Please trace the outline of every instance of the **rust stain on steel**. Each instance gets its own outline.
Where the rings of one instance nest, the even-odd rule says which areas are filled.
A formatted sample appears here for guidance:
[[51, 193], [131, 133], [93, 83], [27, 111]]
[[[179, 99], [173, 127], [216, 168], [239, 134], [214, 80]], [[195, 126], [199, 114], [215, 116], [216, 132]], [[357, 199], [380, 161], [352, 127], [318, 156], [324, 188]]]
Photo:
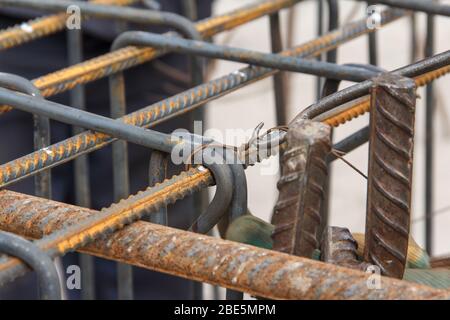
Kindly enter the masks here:
[[445, 268], [450, 269], [450, 255], [446, 256], [436, 257], [432, 257], [430, 260], [430, 263], [432, 268]]
[[[194, 108], [210, 100], [224, 95], [235, 89], [276, 73], [278, 70], [256, 67], [247, 67], [229, 75], [211, 81], [191, 89], [127, 115], [121, 119], [126, 123], [138, 126], [148, 127], [164, 121], [168, 111], [173, 116], [189, 111], [188, 108]], [[14, 160], [0, 166], [0, 188], [43, 170], [66, 162], [82, 154], [94, 151], [105, 146], [115, 139], [104, 134], [87, 131], [80, 134], [50, 146], [46, 149], [37, 151]], [[283, 56], [298, 55], [302, 57], [311, 57], [320, 52], [333, 48], [362, 34], [372, 32], [367, 27], [365, 19], [361, 21], [352, 23], [328, 34], [299, 46], [282, 52]], [[402, 14], [388, 10], [381, 13], [384, 24], [397, 20]]]
[[370, 264], [365, 262], [358, 261], [358, 243], [353, 237], [351, 233], [347, 228], [343, 228], [331, 226], [326, 228], [324, 231], [321, 244], [321, 260], [325, 262], [357, 270], [366, 271]]
[[[175, 202], [212, 183], [213, 179], [208, 170], [195, 168], [168, 179], [130, 197], [108, 207], [78, 223], [63, 228], [46, 236], [35, 242], [38, 247], [52, 257], [64, 255], [67, 251], [72, 251], [93, 241], [99, 237], [113, 232], [131, 223], [140, 219], [146, 214], [154, 212], [167, 205]], [[15, 258], [4, 258], [0, 263], [0, 284], [10, 281], [26, 272], [25, 264]], [[1, 209], [5, 204], [9, 206], [7, 212], [25, 210], [24, 215], [29, 219], [29, 211], [36, 208], [28, 201], [19, 202], [12, 196], [13, 203], [8, 198], [0, 205]], [[25, 228], [30, 229], [36, 223], [35, 219], [25, 221]], [[49, 208], [44, 206], [44, 211], [51, 210], [50, 216], [58, 213], [57, 208]], [[6, 214], [6, 223], [11, 224], [11, 215]], [[37, 218], [43, 213], [39, 211]], [[45, 225], [48, 225], [48, 221], [44, 221]]]
[[214, 35], [223, 31], [232, 29], [263, 16], [276, 12], [284, 8], [290, 7], [302, 0], [273, 0], [271, 1], [265, 1], [261, 3], [255, 3], [250, 6], [236, 10], [227, 14], [219, 16], [213, 19], [205, 19], [202, 23], [198, 25], [197, 29], [202, 35], [206, 37]]
[[[146, 127], [154, 125], [163, 121], [168, 111], [174, 116], [188, 111], [187, 108], [193, 108], [211, 99], [219, 97], [229, 92], [231, 88], [236, 88], [276, 73], [276, 70], [257, 67], [248, 67], [227, 76], [216, 79], [154, 104], [121, 118], [126, 123]], [[114, 140], [107, 135], [90, 131], [86, 131], [80, 134], [50, 146], [44, 150], [39, 150], [33, 153], [19, 158], [0, 166], [0, 186], [2, 187], [36, 173], [46, 168], [50, 168], [68, 161], [79, 155], [96, 150], [103, 147]], [[365, 20], [349, 25], [322, 37], [311, 41], [297, 47], [282, 52], [283, 55], [299, 55], [303, 57], [310, 57], [319, 52], [325, 51], [369, 31]], [[382, 13], [385, 24], [397, 20], [401, 15], [388, 11]]]
[[[143, 63], [155, 58], [165, 53], [165, 50], [155, 50], [154, 48], [129, 46], [124, 48], [105, 54], [61, 70], [45, 75], [33, 80], [33, 84], [39, 89], [44, 97], [52, 96], [74, 88], [76, 85], [83, 84], [96, 80]], [[198, 22], [195, 26], [198, 31], [204, 36], [211, 36], [223, 31], [236, 27], [258, 18], [275, 12], [283, 8], [291, 6], [301, 0], [274, 0], [264, 2], [256, 5], [248, 6], [220, 16], [208, 18]], [[9, 106], [0, 106], [0, 115], [13, 109]]]
[[409, 235], [412, 182], [414, 120], [416, 99], [416, 83], [411, 79], [390, 74], [384, 74], [374, 79], [371, 91], [371, 103], [369, 153], [367, 206], [364, 260], [379, 266], [383, 275], [402, 279], [406, 263]]
[[291, 124], [286, 135], [286, 147], [283, 151], [281, 162], [281, 177], [277, 186], [279, 190], [279, 198], [275, 207], [271, 223], [276, 226], [273, 236], [275, 250], [299, 256], [311, 257], [314, 250], [319, 247], [321, 217], [320, 212], [324, 195], [323, 188], [327, 175], [327, 165], [325, 159], [331, 148], [331, 129], [327, 124], [305, 120], [301, 120]]
[[[155, 51], [150, 48], [144, 48], [128, 47], [98, 57], [73, 66], [41, 77], [34, 80], [34, 84], [41, 90], [43, 96], [47, 97], [71, 89], [77, 85], [93, 81], [111, 74], [131, 67], [137, 64], [136, 55], [141, 57], [142, 62], [147, 61], [157, 56]], [[317, 55], [333, 48], [342, 43], [358, 36], [373, 31], [368, 29], [364, 20], [363, 23], [354, 23], [333, 32], [322, 37], [311, 41], [302, 46], [288, 50], [282, 53], [284, 55]], [[213, 34], [219, 32], [221, 28], [217, 28], [218, 30], [214, 31], [215, 25], [227, 24], [227, 21], [237, 15], [243, 15], [248, 21], [236, 20], [236, 22], [243, 23], [259, 18], [251, 13], [257, 12], [260, 14], [270, 14], [276, 11], [273, 2], [270, 7], [271, 11], [266, 12], [262, 12], [261, 8], [267, 10], [268, 4], [263, 3], [259, 5], [259, 12], [257, 8], [243, 8], [226, 15], [205, 19], [197, 24], [198, 29], [203, 35], [207, 35], [206, 31], [211, 29]], [[390, 11], [384, 11], [382, 16], [386, 23], [393, 22], [403, 15]], [[13, 109], [9, 106], [0, 106], [0, 115]], [[289, 1], [281, 1], [277, 3], [279, 7], [286, 7], [291, 5]], [[275, 74], [275, 69], [271, 71]], [[271, 74], [268, 71], [267, 76]]]
[[[188, 106], [198, 105], [213, 96], [217, 97], [223, 95], [232, 86], [238, 87], [249, 79], [257, 80], [262, 77], [274, 74], [277, 70], [255, 67], [243, 69], [242, 77], [240, 72], [214, 80], [166, 99], [121, 118], [125, 123], [147, 127], [158, 123], [163, 120], [168, 109], [172, 114], [183, 113]], [[68, 161], [80, 154], [97, 150], [114, 140], [110, 137], [101, 133], [87, 131], [50, 146], [44, 150], [39, 150], [0, 166], [0, 186], [4, 187], [8, 184], [21, 179], [44, 168], [48, 168]], [[357, 37], [359, 29], [368, 30], [364, 20], [363, 24], [356, 23], [344, 30], [338, 30], [327, 36], [309, 42], [289, 50], [283, 51], [282, 55], [300, 55], [305, 57], [314, 56], [316, 51], [332, 47], [348, 38]]]
[[[381, 290], [369, 290], [367, 284], [369, 274], [299, 257], [188, 232], [145, 222], [138, 221], [114, 233], [101, 238], [81, 249], [83, 252], [153, 270], [246, 292], [253, 295], [276, 299], [450, 299], [449, 291], [438, 290], [394, 279], [382, 277]], [[38, 238], [62, 228], [82, 222], [99, 212], [5, 190], [0, 192], [0, 229], [10, 231], [32, 238]]]
[[[13, 226], [21, 226], [31, 232], [42, 232], [41, 236], [49, 234], [56, 229], [62, 230], [36, 242], [42, 249], [57, 248], [58, 253], [64, 253], [77, 247], [103, 233], [117, 229], [128, 223], [134, 221], [147, 211], [172, 203], [195, 191], [212, 183], [213, 179], [208, 170], [199, 170], [195, 168], [157, 184], [153, 187], [147, 189], [104, 209], [95, 215], [92, 215], [93, 211], [52, 201], [48, 202], [40, 198], [27, 196], [7, 191], [1, 191], [0, 214], [0, 224], [12, 226], [11, 232], [21, 234], [21, 230], [16, 230]], [[71, 225], [67, 219], [75, 216], [83, 219], [84, 215], [91, 215], [90, 219], [85, 220], [82, 225]]]
[[56, 32], [63, 29], [65, 25], [67, 17], [65, 13], [61, 13], [53, 15], [37, 18], [27, 22], [5, 29], [0, 32], [0, 50], [3, 50], [15, 47], [21, 44]]
[[[37, 18], [5, 29], [0, 32], [0, 51], [2, 50], [9, 49], [30, 41], [55, 33], [64, 29], [66, 25], [67, 15], [66, 13], [60, 13]], [[109, 5], [124, 6], [138, 2], [138, 0], [91, 0], [92, 3]]]
[[212, 176], [208, 170], [201, 171], [195, 168], [168, 179], [130, 197], [110, 206], [104, 209], [98, 214], [87, 220], [85, 224], [81, 225], [76, 225], [71, 228], [63, 230], [37, 242], [41, 248], [48, 249], [57, 248], [57, 251], [62, 254], [75, 249], [87, 243], [92, 241], [100, 235], [120, 229], [125, 225], [140, 219], [146, 213], [153, 212], [186, 196], [212, 183]]

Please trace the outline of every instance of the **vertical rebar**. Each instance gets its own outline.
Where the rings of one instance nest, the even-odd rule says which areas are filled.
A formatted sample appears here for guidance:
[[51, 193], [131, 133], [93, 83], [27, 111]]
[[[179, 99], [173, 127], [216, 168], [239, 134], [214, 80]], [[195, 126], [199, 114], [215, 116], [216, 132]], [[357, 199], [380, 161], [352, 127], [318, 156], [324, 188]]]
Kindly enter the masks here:
[[[40, 90], [33, 85], [28, 79], [16, 75], [5, 73], [0, 73], [0, 87], [3, 87], [30, 95], [30, 96], [42, 98]], [[39, 115], [33, 115], [33, 135], [34, 149], [37, 150], [45, 149], [50, 143], [50, 119]], [[35, 176], [35, 192], [36, 196], [43, 198], [51, 199], [51, 173], [49, 169], [40, 173]], [[32, 246], [27, 248], [26, 242], [24, 242], [24, 250], [26, 251], [33, 250]], [[8, 239], [4, 245], [4, 249], [7, 249], [8, 245]], [[3, 237], [9, 237], [6, 233]], [[60, 262], [55, 261], [55, 264]], [[47, 259], [44, 256], [43, 259]]]
[[414, 80], [396, 75], [386, 73], [374, 79], [371, 91], [371, 104], [367, 203], [365, 243], [364, 255], [365, 261], [377, 265], [380, 269], [382, 274], [401, 279], [405, 269], [409, 236], [412, 182], [415, 102], [416, 104], [416, 86]]
[[411, 51], [410, 62], [413, 63], [417, 60], [418, 46], [418, 42], [417, 21], [417, 15], [416, 13], [412, 13], [410, 19], [410, 31], [411, 29], [410, 38], [410, 44], [411, 48], [410, 49]]
[[[323, 21], [324, 7], [323, 0], [317, 0], [316, 17], [316, 33], [317, 37], [321, 37], [323, 34]], [[316, 99], [319, 100], [321, 95], [322, 83], [322, 78], [317, 76], [316, 81]], [[319, 54], [316, 60], [323, 61], [323, 54]]]
[[378, 65], [378, 46], [377, 35], [376, 31], [375, 31], [368, 34], [369, 59], [369, 63], [372, 65]]
[[358, 243], [353, 237], [351, 233], [347, 228], [333, 227], [326, 227], [324, 231], [321, 244], [321, 260], [325, 262], [353, 269], [364, 271], [371, 265], [368, 263], [359, 261], [357, 251], [358, 247]]
[[[329, 15], [328, 18], [329, 19], [328, 24], [328, 31], [330, 32], [333, 30], [337, 29], [339, 26], [339, 5], [337, 0], [327, 0], [328, 10]], [[337, 48], [327, 51], [326, 56], [326, 61], [329, 62], [336, 63], [337, 61]]]
[[[40, 150], [50, 145], [50, 121], [48, 118], [36, 115], [33, 115], [34, 137], [34, 150]], [[51, 173], [50, 169], [40, 172], [41, 173], [36, 174], [34, 181], [35, 181], [35, 194], [40, 197], [51, 199]]]
[[[195, 86], [203, 83], [203, 67], [204, 59], [197, 57], [189, 57], [192, 86]], [[206, 191], [203, 190], [194, 195], [194, 210], [190, 216], [192, 222], [197, 218], [196, 213], [202, 212], [207, 202], [208, 196]], [[197, 0], [182, 0], [183, 10], [183, 15], [192, 21], [196, 21], [198, 18], [198, 7]], [[188, 118], [190, 131], [194, 132], [194, 121], [201, 121], [204, 126], [204, 108], [199, 108], [189, 113]], [[203, 300], [203, 287], [202, 283], [192, 281], [192, 298], [195, 300]]]
[[[377, 31], [375, 30], [372, 32], [368, 33], [368, 50], [369, 64], [376, 66], [378, 65], [378, 50]], [[373, 6], [369, 2], [368, 7]]]
[[[167, 176], [167, 169], [169, 154], [161, 152], [157, 150], [152, 150], [151, 158], [149, 164], [149, 187], [153, 186], [163, 181]], [[148, 218], [144, 218], [143, 220], [158, 224], [168, 226], [167, 207], [163, 207], [157, 211], [151, 214]]]
[[[435, 110], [435, 101], [434, 96], [433, 83], [429, 83], [426, 88], [426, 98], [425, 105], [426, 103], [425, 128], [425, 218], [425, 248], [429, 255], [433, 255], [433, 219], [432, 215], [433, 211], [433, 195], [434, 173], [433, 163], [434, 159], [434, 146], [433, 121]], [[429, 57], [433, 55], [434, 51], [435, 41], [434, 23], [435, 19], [434, 15], [427, 15], [427, 26], [425, 52], [425, 57]]]
[[311, 258], [314, 250], [319, 248], [321, 221], [320, 213], [324, 195], [323, 188], [327, 175], [327, 167], [326, 158], [331, 148], [331, 127], [325, 124], [307, 120], [299, 120], [291, 124], [286, 136], [286, 148], [282, 156], [281, 178], [278, 183], [279, 197], [273, 213], [272, 224], [276, 227], [273, 236], [275, 250], [299, 256]]
[[[129, 179], [128, 149], [126, 141], [120, 140], [112, 144], [113, 177], [114, 195], [114, 201], [117, 202], [128, 197], [130, 192]], [[120, 72], [110, 76], [109, 81], [111, 102], [111, 117], [115, 119], [124, 116], [126, 112], [125, 83], [123, 73]], [[119, 300], [133, 300], [133, 277], [132, 266], [125, 264], [117, 263], [117, 282], [118, 286], [117, 291]]]
[[[297, 6], [293, 6], [288, 9], [287, 22], [287, 31], [285, 48], [294, 48], [295, 36], [298, 32], [295, 28], [297, 19], [299, 19], [298, 15]], [[289, 108], [291, 99], [292, 73], [285, 73], [284, 79], [285, 83], [285, 89], [284, 91], [285, 95], [285, 99], [284, 97], [286, 108]]]
[[[275, 102], [276, 117], [276, 121], [277, 125], [284, 125], [288, 122], [287, 115], [286, 94], [285, 89], [286, 85], [284, 72], [277, 72], [273, 77], [273, 82]], [[280, 16], [279, 11], [269, 16], [270, 29], [271, 43], [271, 49], [273, 53], [278, 53], [283, 50], [280, 21]]]
[[[82, 207], [91, 208], [90, 172], [89, 170], [88, 155], [81, 155], [74, 160], [74, 174], [75, 196], [75, 204]], [[79, 254], [79, 259], [80, 267], [82, 271], [81, 282], [82, 289], [81, 296], [83, 300], [95, 300], [95, 258], [89, 255]], [[68, 65], [74, 65], [83, 61], [83, 35], [81, 29], [67, 30], [67, 49]], [[83, 85], [78, 85], [69, 92], [70, 106], [79, 109], [86, 110], [85, 89]], [[72, 127], [72, 132], [75, 136], [85, 130], [79, 127]]]
[[[332, 166], [331, 162], [327, 162], [327, 171], [328, 169], [327, 177], [324, 183], [323, 188], [324, 197], [320, 212], [321, 218], [321, 226], [318, 233], [319, 240], [322, 235], [323, 231], [328, 227], [329, 221], [329, 211], [331, 196], [332, 170]], [[323, 98], [338, 91], [341, 81], [330, 79], [326, 79], [324, 83], [323, 89], [321, 95], [322, 99]], [[333, 128], [331, 128], [330, 139], [330, 143], [333, 144], [333, 140], [334, 132]]]
[[[332, 167], [330, 163], [327, 163], [327, 176], [323, 185], [323, 189], [324, 195], [323, 203], [321, 207], [321, 215], [322, 219], [321, 223], [318, 233], [319, 240], [324, 229], [328, 224], [329, 217], [330, 195], [330, 190], [332, 174]], [[337, 0], [327, 0], [329, 14], [329, 18], [328, 31], [336, 30], [339, 26], [339, 6]], [[324, 83], [324, 90], [319, 95], [323, 97], [338, 91], [340, 81], [335, 81], [333, 86], [329, 87], [327, 93], [325, 88], [327, 79]], [[337, 54], [338, 52], [336, 47], [336, 49], [328, 51], [326, 55], [326, 61], [336, 63], [337, 61]], [[331, 130], [330, 137], [330, 143], [333, 144], [333, 130]]]

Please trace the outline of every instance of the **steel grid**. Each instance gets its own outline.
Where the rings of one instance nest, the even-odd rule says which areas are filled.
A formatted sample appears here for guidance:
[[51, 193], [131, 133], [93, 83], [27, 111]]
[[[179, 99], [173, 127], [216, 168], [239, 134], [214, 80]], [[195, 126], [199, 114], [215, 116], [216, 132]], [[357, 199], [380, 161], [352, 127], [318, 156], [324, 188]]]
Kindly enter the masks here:
[[[429, 14], [427, 58], [375, 78], [374, 70], [357, 65], [337, 65], [337, 48], [349, 40], [368, 34], [371, 65], [377, 64], [377, 42], [374, 29], [367, 24], [367, 18], [338, 27], [338, 1], [328, 1], [329, 17], [329, 32], [305, 44], [282, 51], [279, 11], [303, 2], [299, 0], [268, 0], [195, 23], [182, 16], [162, 11], [152, 2], [144, 2], [150, 10], [122, 7], [139, 1], [97, 0], [88, 2], [41, 0], [0, 0], [0, 6], [32, 8], [57, 13], [27, 22], [32, 31], [16, 26], [0, 32], [0, 51], [64, 30], [67, 14], [59, 13], [74, 3], [80, 7], [84, 19], [110, 19], [165, 26], [175, 30], [161, 35], [135, 31], [122, 33], [115, 41], [110, 53], [85, 61], [82, 57], [80, 33], [68, 31], [71, 66], [30, 81], [10, 74], [0, 74], [0, 114], [17, 109], [33, 114], [36, 120], [35, 152], [0, 166], [0, 187], [4, 188], [25, 178], [36, 175], [36, 197], [4, 190], [0, 191], [0, 229], [4, 231], [0, 239], [2, 252], [12, 256], [0, 258], [0, 285], [14, 280], [31, 268], [41, 277], [42, 298], [59, 299], [54, 271], [43, 275], [42, 265], [72, 250], [227, 288], [227, 299], [242, 299], [242, 292], [273, 299], [450, 299], [449, 292], [382, 276], [383, 289], [373, 290], [367, 287], [368, 274], [354, 269], [364, 270], [373, 263], [388, 277], [402, 278], [407, 261], [411, 191], [414, 112], [404, 113], [415, 107], [415, 87], [427, 85], [428, 123], [432, 117], [432, 82], [450, 71], [450, 51], [433, 55], [433, 15], [450, 16], [449, 6], [431, 2], [409, 1], [365, 1], [391, 6], [380, 14], [380, 27], [418, 11]], [[278, 126], [240, 146], [226, 146], [197, 135], [190, 134], [174, 140], [172, 136], [148, 128], [178, 116], [268, 76], [273, 76]], [[324, 202], [329, 195], [325, 191], [327, 162], [340, 158], [334, 151], [349, 152], [370, 140], [367, 224], [363, 262], [358, 261], [356, 242], [347, 230], [327, 227], [321, 217]], [[283, 170], [279, 185], [281, 195], [274, 214], [274, 249], [286, 254], [204, 236], [217, 224], [224, 230], [236, 219], [247, 214], [247, 187], [244, 169], [275, 154], [280, 145]], [[191, 75], [193, 88], [127, 115], [122, 72], [171, 52], [185, 53], [191, 56]], [[115, 141], [115, 203], [99, 212], [49, 200], [51, 196], [50, 169], [71, 160], [77, 161], [77, 204], [89, 206], [89, 194], [81, 192], [89, 176], [84, 155], [104, 147]], [[230, 30], [266, 15], [270, 17], [272, 55], [201, 41], [223, 31]], [[285, 80], [279, 71], [304, 73], [326, 78], [323, 97], [287, 123]], [[216, 193], [208, 208], [193, 221], [190, 232], [167, 228], [167, 206], [210, 185], [217, 185]], [[149, 189], [129, 197], [126, 154], [127, 141], [151, 149]], [[84, 108], [84, 92], [80, 86], [109, 76], [113, 119], [87, 112]], [[203, 83], [202, 57], [235, 61], [251, 65], [220, 78]], [[181, 154], [185, 160], [200, 154], [204, 162], [169, 179], [166, 172], [168, 154], [183, 146], [195, 151]], [[371, 110], [371, 124], [331, 147], [331, 129]], [[50, 146], [48, 118], [75, 126], [76, 135]], [[427, 216], [431, 215], [432, 147], [427, 150]], [[119, 276], [120, 298], [131, 298], [130, 274]], [[43, 99], [72, 89], [70, 107]], [[339, 91], [329, 88], [330, 81], [348, 80], [359, 83]], [[195, 5], [190, 0], [185, 9], [186, 15], [195, 21]], [[431, 252], [432, 227], [427, 224], [427, 249]], [[446, 259], [435, 258], [431, 265], [446, 265]], [[326, 62], [311, 60], [327, 52]], [[405, 153], [399, 145], [408, 147], [406, 158], [394, 153]], [[319, 253], [324, 263], [312, 260], [319, 249]], [[236, 160], [232, 165], [222, 161], [231, 157]], [[93, 286], [84, 298], [93, 298]], [[30, 243], [16, 235], [36, 239]], [[193, 297], [201, 297], [196, 287]], [[383, 181], [390, 175], [396, 181]], [[386, 261], [399, 260], [398, 266]], [[85, 268], [93, 265], [86, 259]], [[24, 254], [25, 248], [35, 256]], [[367, 97], [372, 89], [372, 101]], [[432, 139], [429, 127], [426, 135]], [[137, 220], [147, 220], [160, 225]]]

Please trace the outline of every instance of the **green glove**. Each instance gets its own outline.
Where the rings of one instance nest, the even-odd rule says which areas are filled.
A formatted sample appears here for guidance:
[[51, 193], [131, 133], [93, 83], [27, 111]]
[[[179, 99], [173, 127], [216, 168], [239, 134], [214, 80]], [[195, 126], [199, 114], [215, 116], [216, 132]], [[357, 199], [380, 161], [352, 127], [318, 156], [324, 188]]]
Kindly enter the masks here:
[[269, 249], [273, 249], [273, 242], [271, 237], [274, 230], [274, 226], [268, 223], [261, 219], [250, 214], [247, 214], [236, 219], [231, 223], [226, 232], [225, 239], [233, 241], [252, 245], [257, 247]]

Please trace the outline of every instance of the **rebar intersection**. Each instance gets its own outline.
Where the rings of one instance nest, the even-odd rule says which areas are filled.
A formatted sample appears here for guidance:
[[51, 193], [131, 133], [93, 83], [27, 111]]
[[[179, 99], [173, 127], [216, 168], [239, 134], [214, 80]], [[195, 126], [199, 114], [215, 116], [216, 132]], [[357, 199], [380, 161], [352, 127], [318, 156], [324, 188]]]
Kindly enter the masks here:
[[[306, 44], [271, 54], [217, 45], [204, 41], [209, 37], [267, 15], [271, 17], [271, 28], [280, 10], [300, 6], [300, 0], [266, 0], [217, 17], [211, 17], [195, 23], [180, 15], [147, 9], [119, 8], [139, 1], [98, 0], [88, 2], [41, 0], [0, 1], [0, 6], [24, 7], [49, 11], [50, 15], [28, 22], [31, 32], [17, 26], [0, 31], [0, 50], [6, 50], [65, 29], [65, 12], [68, 5], [79, 5], [84, 19], [113, 19], [165, 26], [175, 30], [161, 35], [135, 31], [122, 33], [113, 44], [111, 52], [31, 80], [8, 74], [0, 73], [0, 115], [17, 109], [33, 114], [35, 121], [35, 152], [0, 165], [0, 187], [4, 188], [28, 177], [35, 176], [36, 194], [39, 198], [6, 190], [0, 191], [0, 235], [8, 238], [10, 232], [36, 241], [18, 240], [22, 246], [29, 245], [33, 252], [53, 259], [73, 250], [227, 288], [227, 298], [242, 298], [242, 292], [273, 299], [450, 299], [449, 292], [401, 280], [408, 265], [410, 213], [415, 104], [417, 87], [427, 85], [450, 71], [450, 51], [431, 56], [394, 71], [379, 72], [356, 65], [338, 65], [331, 53], [325, 61], [312, 60], [325, 52], [332, 53], [341, 45], [357, 37], [375, 32], [364, 19], [337, 27], [337, 14], [329, 14], [331, 30]], [[175, 139], [171, 136], [149, 128], [197, 108], [258, 80], [274, 75], [277, 114], [286, 115], [286, 106], [279, 97], [284, 79], [279, 74], [286, 71], [305, 73], [335, 81], [347, 80], [359, 83], [325, 96], [301, 112], [289, 123], [283, 123], [242, 146], [226, 146], [193, 134]], [[339, 233], [326, 224], [328, 213], [323, 203], [326, 198], [327, 167], [335, 149], [348, 152], [368, 141], [369, 146], [368, 200], [364, 255], [357, 256], [357, 243], [348, 231]], [[273, 250], [266, 250], [211, 237], [206, 234], [217, 224], [222, 232], [236, 219], [248, 214], [245, 169], [275, 154], [280, 145], [281, 176], [278, 186], [280, 193], [274, 212]], [[104, 147], [111, 142], [116, 150], [114, 161], [116, 203], [100, 212], [51, 201], [50, 170], [54, 167]], [[127, 115], [123, 71], [170, 52], [191, 55], [192, 88]], [[112, 119], [45, 99], [71, 89], [80, 100], [84, 94], [79, 86], [109, 76]], [[166, 206], [211, 185], [217, 185], [215, 197], [186, 232], [167, 227]], [[129, 197], [126, 159], [119, 156], [125, 153], [127, 141], [153, 150], [149, 188]], [[403, 1], [369, 1], [390, 5], [380, 15], [380, 27], [411, 16], [416, 11], [448, 16], [450, 6]], [[0, 258], [0, 285], [12, 281], [32, 268], [37, 273], [43, 272], [21, 250], [1, 249], [11, 257]], [[250, 63], [247, 67], [214, 80], [203, 82], [203, 61], [204, 57]], [[331, 129], [368, 111], [371, 113], [370, 126], [364, 133], [359, 132], [332, 147]], [[200, 156], [202, 162], [178, 175], [167, 179], [165, 167], [171, 152], [186, 149], [181, 155], [185, 160]], [[72, 137], [51, 146], [49, 137], [49, 118], [84, 129]], [[368, 266], [376, 266], [381, 270], [383, 287], [380, 291], [367, 288], [368, 273], [364, 273]], [[55, 299], [55, 276], [39, 283], [48, 287], [42, 298]], [[129, 274], [118, 279], [125, 296], [132, 297]], [[328, 1], [330, 11], [339, 9], [336, 2]], [[334, 250], [349, 252], [343, 261]], [[69, 50], [79, 50], [77, 41], [69, 43]], [[88, 171], [79, 169], [74, 174], [86, 177]], [[344, 241], [342, 247], [333, 247], [340, 241]]]

